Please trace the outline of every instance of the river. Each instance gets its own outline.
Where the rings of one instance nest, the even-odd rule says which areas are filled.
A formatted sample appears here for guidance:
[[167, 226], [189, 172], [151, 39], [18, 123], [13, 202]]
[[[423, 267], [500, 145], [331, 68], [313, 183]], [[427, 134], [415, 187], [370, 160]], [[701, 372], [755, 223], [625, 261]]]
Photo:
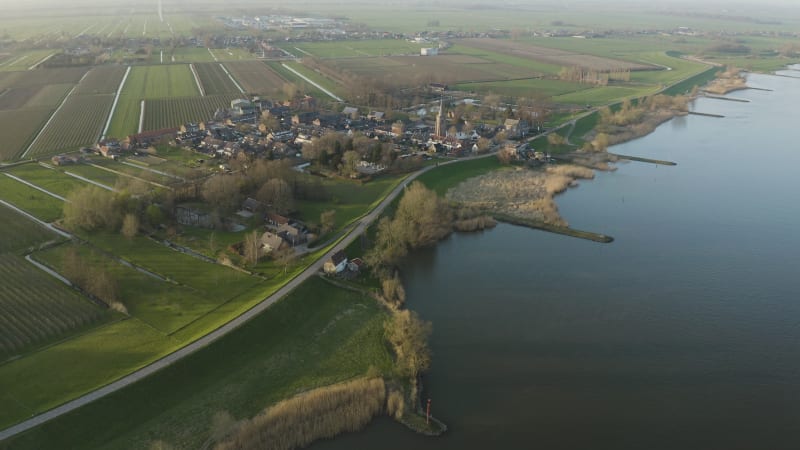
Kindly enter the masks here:
[[418, 436], [386, 418], [374, 421], [366, 430], [315, 445], [314, 449], [763, 449], [800, 449], [800, 209], [799, 80], [751, 74], [748, 84], [774, 91], [745, 90], [729, 94], [750, 103], [702, 99], [693, 104], [696, 111], [726, 115], [723, 119], [695, 116], [675, 118], [644, 138], [614, 147], [613, 152], [676, 161], [675, 167], [635, 163], [619, 164], [616, 172], [603, 173], [558, 197], [559, 209], [572, 226], [615, 236], [613, 244], [603, 244], [507, 225], [483, 233], [454, 235], [436, 246], [410, 255], [404, 273], [409, 307], [434, 324], [432, 370], [425, 378], [426, 396], [432, 398], [433, 413], [451, 427], [440, 439]]

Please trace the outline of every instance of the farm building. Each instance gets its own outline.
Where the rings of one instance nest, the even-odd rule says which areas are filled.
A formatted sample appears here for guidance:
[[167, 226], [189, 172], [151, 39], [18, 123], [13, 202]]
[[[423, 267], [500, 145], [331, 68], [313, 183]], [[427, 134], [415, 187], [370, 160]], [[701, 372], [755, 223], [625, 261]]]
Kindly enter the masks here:
[[155, 130], [129, 135], [127, 140], [131, 147], [147, 147], [155, 143], [176, 138], [180, 129], [178, 128], [164, 128], [166, 129]]
[[282, 238], [276, 234], [270, 232], [266, 232], [259, 238], [260, 245], [259, 256], [263, 256], [269, 254], [274, 251], [280, 250], [285, 244]]
[[342, 249], [332, 255], [323, 265], [323, 269], [326, 274], [337, 274], [343, 272], [347, 268], [348, 260], [346, 255]]
[[438, 55], [439, 48], [421, 48], [420, 51], [421, 56], [434, 56]]

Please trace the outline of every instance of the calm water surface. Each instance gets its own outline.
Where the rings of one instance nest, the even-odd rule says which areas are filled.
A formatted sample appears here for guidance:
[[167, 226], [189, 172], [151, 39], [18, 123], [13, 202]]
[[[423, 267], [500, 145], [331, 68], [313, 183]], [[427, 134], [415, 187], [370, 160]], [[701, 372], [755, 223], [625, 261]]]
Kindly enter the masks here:
[[748, 90], [730, 94], [751, 103], [701, 99], [693, 107], [698, 111], [726, 115], [724, 119], [693, 116], [672, 120], [645, 138], [615, 147], [614, 152], [676, 161], [676, 167], [623, 163], [615, 173], [603, 173], [558, 198], [562, 214], [574, 227], [613, 235], [617, 241], [606, 245], [505, 225], [485, 233], [455, 235], [434, 248], [412, 254], [404, 272], [410, 307], [434, 324], [432, 369], [425, 381], [435, 414], [451, 428], [443, 438], [423, 438], [386, 419], [377, 420], [364, 431], [313, 446], [317, 449], [531, 449], [800, 449], [800, 143], [800, 80], [752, 75], [749, 84], [775, 91]]

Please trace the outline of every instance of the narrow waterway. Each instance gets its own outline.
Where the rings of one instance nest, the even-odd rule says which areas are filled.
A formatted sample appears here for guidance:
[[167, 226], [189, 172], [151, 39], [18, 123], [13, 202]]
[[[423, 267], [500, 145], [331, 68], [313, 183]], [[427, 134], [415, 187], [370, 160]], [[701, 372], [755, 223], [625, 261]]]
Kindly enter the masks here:
[[432, 371], [426, 378], [426, 396], [432, 397], [434, 414], [451, 427], [442, 438], [423, 438], [386, 419], [377, 420], [364, 431], [315, 445], [314, 449], [532, 449], [800, 449], [800, 231], [800, 148], [798, 144], [800, 79], [751, 75], [749, 84], [774, 91], [741, 90], [730, 95], [751, 103], [701, 99], [693, 106], [696, 111], [725, 115], [724, 119], [694, 116], [673, 119], [647, 137], [615, 147], [613, 152], [676, 161], [675, 168], [630, 162], [558, 197], [561, 212], [572, 226], [615, 236], [613, 244], [602, 244], [506, 225], [484, 233], [455, 235], [431, 249], [416, 252], [408, 260], [404, 273], [410, 308], [434, 323]]

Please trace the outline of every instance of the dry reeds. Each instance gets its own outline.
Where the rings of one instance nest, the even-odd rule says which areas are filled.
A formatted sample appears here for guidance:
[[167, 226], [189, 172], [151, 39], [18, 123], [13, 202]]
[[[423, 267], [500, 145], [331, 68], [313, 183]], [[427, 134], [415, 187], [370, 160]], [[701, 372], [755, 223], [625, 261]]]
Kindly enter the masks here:
[[333, 437], [343, 432], [359, 430], [383, 410], [386, 398], [386, 390], [383, 378], [360, 379], [314, 390], [280, 402], [268, 408], [256, 417], [242, 422], [230, 438], [216, 446], [217, 450], [237, 450], [260, 449], [288, 450], [305, 446], [318, 439]]

